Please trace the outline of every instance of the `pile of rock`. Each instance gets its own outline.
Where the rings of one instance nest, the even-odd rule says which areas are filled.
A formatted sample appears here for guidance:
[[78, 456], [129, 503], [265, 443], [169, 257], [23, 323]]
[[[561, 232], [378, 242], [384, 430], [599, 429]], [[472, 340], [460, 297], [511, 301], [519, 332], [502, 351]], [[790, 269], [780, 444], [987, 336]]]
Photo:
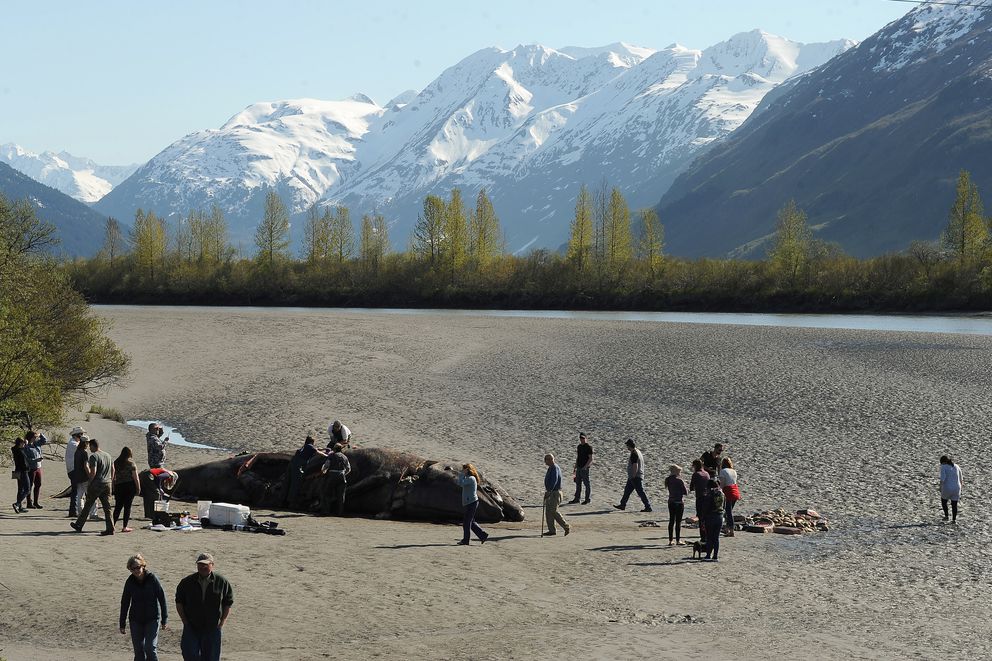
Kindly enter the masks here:
[[756, 513], [748, 517], [741, 517], [735, 516], [735, 527], [747, 532], [762, 533], [774, 533], [792, 535], [799, 535], [809, 532], [820, 532], [830, 530], [827, 520], [814, 510], [810, 509], [799, 510], [793, 513], [780, 508], [775, 510], [770, 510]]

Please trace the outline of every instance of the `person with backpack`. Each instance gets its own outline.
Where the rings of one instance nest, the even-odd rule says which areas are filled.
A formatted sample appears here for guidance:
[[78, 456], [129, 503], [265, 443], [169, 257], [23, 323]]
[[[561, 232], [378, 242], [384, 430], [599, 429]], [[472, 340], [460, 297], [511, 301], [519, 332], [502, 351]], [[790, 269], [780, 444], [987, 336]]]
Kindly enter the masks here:
[[703, 514], [707, 531], [705, 560], [712, 561], [718, 561], [721, 523], [724, 517], [725, 496], [720, 488], [717, 480], [712, 479], [708, 482], [703, 501]]

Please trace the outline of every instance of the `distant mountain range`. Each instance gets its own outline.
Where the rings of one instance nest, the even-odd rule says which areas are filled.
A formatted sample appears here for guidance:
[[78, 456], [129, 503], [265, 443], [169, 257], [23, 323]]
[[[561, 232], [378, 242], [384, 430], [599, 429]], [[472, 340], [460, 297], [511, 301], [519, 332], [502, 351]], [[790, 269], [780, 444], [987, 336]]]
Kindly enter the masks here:
[[766, 252], [778, 209], [792, 197], [805, 209], [818, 237], [838, 243], [851, 255], [866, 256], [904, 249], [913, 239], [936, 239], [945, 227], [959, 169], [968, 169], [987, 200], [992, 199], [992, 7], [923, 5], [808, 75], [794, 78], [767, 95], [755, 113], [734, 133], [699, 158], [669, 189], [659, 204], [669, 249], [675, 254], [761, 256]]
[[447, 70], [421, 92], [407, 92], [381, 107], [362, 94], [343, 101], [298, 100], [253, 104], [218, 129], [196, 132], [170, 145], [94, 205], [105, 214], [127, 220], [139, 206], [173, 218], [217, 203], [227, 214], [234, 238], [250, 244], [266, 191], [276, 189], [299, 216], [312, 204], [348, 204], [355, 215], [375, 209], [387, 216], [395, 244], [405, 244], [426, 193], [445, 194], [459, 186], [469, 200], [484, 186], [494, 201], [511, 250], [559, 246], [565, 241], [578, 187], [584, 182], [594, 189], [604, 180], [623, 189], [633, 207], [652, 204], [696, 154], [740, 126], [767, 93], [790, 77], [813, 69], [854, 44], [848, 41], [804, 45], [754, 30], [702, 51], [676, 45], [657, 51], [619, 43], [604, 47], [551, 49], [540, 46], [480, 50]]
[[126, 179], [138, 168], [138, 164], [122, 166], [112, 166], [100, 165], [87, 158], [77, 157], [63, 151], [57, 154], [49, 151], [38, 154], [30, 152], [14, 143], [0, 145], [0, 160], [37, 181], [51, 187], [84, 203], [93, 203], [105, 196], [112, 188]]
[[39, 218], [54, 225], [58, 231], [58, 237], [61, 243], [53, 248], [52, 253], [70, 256], [90, 256], [96, 254], [102, 245], [105, 219], [101, 214], [82, 203], [54, 189], [38, 182], [4, 163], [0, 162], [0, 191], [10, 202], [26, 199], [34, 205]]

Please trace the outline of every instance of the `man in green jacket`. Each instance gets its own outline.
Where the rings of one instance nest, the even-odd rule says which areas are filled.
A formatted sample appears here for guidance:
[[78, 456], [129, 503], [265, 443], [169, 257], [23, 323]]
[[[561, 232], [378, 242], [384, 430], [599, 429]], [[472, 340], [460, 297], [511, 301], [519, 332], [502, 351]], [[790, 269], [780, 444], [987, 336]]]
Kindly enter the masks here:
[[230, 583], [222, 576], [213, 572], [214, 558], [211, 553], [201, 553], [196, 560], [197, 571], [181, 580], [176, 589], [176, 610], [183, 623], [183, 631], [181, 639], [181, 651], [185, 661], [219, 661], [221, 653], [222, 629], [229, 615], [233, 601], [233, 590]]

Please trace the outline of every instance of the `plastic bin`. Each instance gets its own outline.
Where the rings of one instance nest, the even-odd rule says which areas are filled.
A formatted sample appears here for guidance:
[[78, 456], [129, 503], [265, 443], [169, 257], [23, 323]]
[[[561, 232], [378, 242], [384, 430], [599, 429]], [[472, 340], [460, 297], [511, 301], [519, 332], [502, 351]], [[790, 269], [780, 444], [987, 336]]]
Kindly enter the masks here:
[[170, 501], [166, 500], [157, 500], [154, 504], [154, 512], [163, 512], [168, 513]]
[[251, 510], [248, 506], [215, 502], [210, 504], [209, 516], [210, 524], [214, 526], [235, 525], [243, 525], [246, 523]]
[[197, 506], [197, 515], [198, 519], [210, 518], [211, 501], [197, 501], [196, 508]]

